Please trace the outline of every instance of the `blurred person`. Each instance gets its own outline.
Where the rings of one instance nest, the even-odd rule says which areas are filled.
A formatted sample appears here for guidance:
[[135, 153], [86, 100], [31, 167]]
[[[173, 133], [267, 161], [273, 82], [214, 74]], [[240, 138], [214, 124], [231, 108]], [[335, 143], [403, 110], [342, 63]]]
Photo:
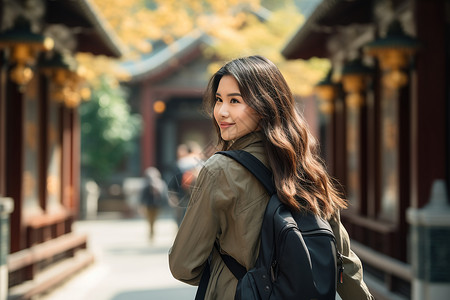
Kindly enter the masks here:
[[149, 236], [150, 240], [153, 240], [155, 233], [154, 225], [162, 207], [165, 206], [168, 201], [168, 192], [167, 185], [161, 177], [161, 173], [156, 167], [150, 167], [145, 170], [145, 177], [146, 181], [144, 186], [141, 192], [141, 198], [140, 196], [141, 203], [144, 207], [145, 211], [145, 215], [147, 219], [149, 227]]
[[85, 190], [86, 194], [85, 203], [85, 218], [90, 219], [97, 217], [98, 209], [98, 201], [100, 194], [100, 188], [97, 183], [93, 180], [89, 180], [85, 182]]
[[192, 187], [195, 182], [202, 163], [201, 148], [196, 142], [189, 141], [189, 142], [181, 144], [177, 147], [177, 159], [175, 167], [175, 175], [169, 184], [169, 204], [174, 208], [177, 225], [180, 226], [182, 220], [185, 214], [187, 205], [191, 192]]
[[[340, 221], [340, 211], [348, 206], [340, 195], [323, 165], [318, 153], [318, 146], [303, 117], [297, 110], [291, 91], [279, 69], [269, 60], [259, 55], [231, 60], [215, 73], [210, 80], [204, 98], [204, 107], [212, 117], [221, 150], [244, 150], [255, 156], [272, 172], [279, 200], [294, 213], [309, 212], [329, 221], [336, 240], [336, 245], [343, 258], [343, 283], [337, 286], [339, 295], [345, 300], [373, 299], [364, 281], [361, 261], [351, 249], [349, 236]], [[169, 253], [169, 264], [172, 274], [176, 279], [192, 285], [198, 285], [208, 261], [210, 266], [210, 278], [207, 285], [205, 299], [234, 299], [238, 280], [228, 268], [219, 253], [230, 255], [248, 270], [254, 267], [260, 249], [260, 235], [263, 218], [270, 196], [255, 176], [231, 158], [221, 155], [213, 155], [205, 163], [196, 180], [186, 213]]]

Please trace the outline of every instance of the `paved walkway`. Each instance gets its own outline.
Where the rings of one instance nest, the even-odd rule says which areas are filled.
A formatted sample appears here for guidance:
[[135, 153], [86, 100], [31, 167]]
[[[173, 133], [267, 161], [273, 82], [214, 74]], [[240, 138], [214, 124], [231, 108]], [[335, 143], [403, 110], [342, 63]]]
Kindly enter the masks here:
[[148, 238], [148, 229], [146, 221], [141, 218], [131, 219], [103, 218], [96, 220], [77, 221], [74, 225], [73, 231], [88, 234], [88, 248], [95, 254], [96, 262], [89, 267], [77, 274], [63, 285], [39, 299], [46, 300], [142, 300], [153, 299], [157, 300], [188, 299], [192, 300], [195, 296], [196, 288], [182, 283], [174, 279], [169, 271], [167, 254], [177, 230], [176, 224], [166, 211], [156, 223], [156, 235], [154, 241], [150, 242]]

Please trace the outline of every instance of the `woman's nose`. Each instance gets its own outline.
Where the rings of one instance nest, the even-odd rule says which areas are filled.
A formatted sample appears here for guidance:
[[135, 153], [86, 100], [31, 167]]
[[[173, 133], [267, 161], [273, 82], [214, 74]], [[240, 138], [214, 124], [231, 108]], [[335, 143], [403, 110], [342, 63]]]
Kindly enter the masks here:
[[228, 107], [226, 104], [222, 104], [219, 110], [219, 115], [223, 117], [227, 117], [229, 116], [229, 112]]

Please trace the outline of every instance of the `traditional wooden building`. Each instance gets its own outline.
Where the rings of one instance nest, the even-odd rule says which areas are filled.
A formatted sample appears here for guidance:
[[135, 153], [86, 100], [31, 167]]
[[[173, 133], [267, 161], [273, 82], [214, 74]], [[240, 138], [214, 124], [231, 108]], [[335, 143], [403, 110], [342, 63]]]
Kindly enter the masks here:
[[[308, 59], [315, 57], [331, 59], [332, 67], [329, 77], [317, 86], [317, 99], [324, 110], [322, 144], [326, 145], [326, 161], [333, 175], [339, 180], [350, 203], [350, 208], [342, 213], [342, 220], [354, 242], [354, 250], [364, 261], [367, 282], [377, 299], [443, 299], [448, 297], [450, 282], [449, 266], [450, 248], [448, 240], [449, 228], [448, 198], [444, 192], [436, 202], [431, 193], [435, 181], [442, 191], [448, 190], [450, 165], [449, 157], [450, 125], [449, 119], [450, 29], [450, 2], [442, 0], [423, 1], [419, 0], [323, 0], [283, 49], [282, 54], [289, 59]], [[439, 213], [439, 222], [430, 222]], [[434, 288], [441, 292], [432, 296]]]
[[170, 180], [173, 171], [178, 145], [190, 141], [196, 142], [203, 149], [208, 148], [214, 140], [212, 133], [213, 128], [211, 122], [203, 112], [201, 106], [203, 93], [209, 78], [208, 67], [212, 60], [205, 57], [202, 50], [209, 42], [209, 37], [200, 31], [194, 31], [169, 45], [162, 42], [155, 42], [151, 53], [136, 61], [127, 62], [122, 66], [131, 74], [131, 80], [123, 83], [129, 91], [129, 102], [133, 110], [140, 113], [143, 121], [139, 155], [140, 162], [133, 165], [139, 166], [140, 170], [134, 170], [135, 175], [140, 175], [148, 166], [155, 166], [159, 168], [166, 179]]
[[[94, 257], [87, 251], [77, 251], [86, 248], [86, 236], [73, 234], [71, 226], [79, 210], [79, 147], [79, 124], [77, 106], [81, 99], [81, 81], [71, 61], [76, 53], [83, 52], [114, 57], [120, 57], [122, 52], [120, 44], [89, 0], [33, 0], [25, 1], [5, 0], [1, 2], [0, 37], [0, 198], [12, 198], [15, 207], [10, 217], [10, 241], [2, 241], [1, 249], [9, 249], [7, 260], [9, 295], [11, 299], [29, 299], [47, 290], [92, 261]], [[0, 290], [6, 288], [0, 284]]]

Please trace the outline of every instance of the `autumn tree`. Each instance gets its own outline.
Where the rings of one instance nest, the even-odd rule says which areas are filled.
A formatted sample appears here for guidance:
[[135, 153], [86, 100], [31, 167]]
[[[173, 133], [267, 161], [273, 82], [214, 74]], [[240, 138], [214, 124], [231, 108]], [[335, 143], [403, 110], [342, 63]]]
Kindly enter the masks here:
[[[149, 53], [152, 49], [151, 42], [157, 40], [162, 40], [168, 44], [195, 29], [201, 30], [215, 39], [215, 44], [210, 48], [206, 49], [205, 55], [213, 55], [223, 60], [210, 66], [210, 71], [217, 70], [218, 65], [227, 60], [240, 56], [255, 54], [263, 55], [274, 61], [284, 74], [294, 93], [300, 95], [306, 95], [311, 94], [313, 85], [324, 76], [329, 64], [326, 60], [314, 59], [306, 62], [301, 60], [291, 61], [286, 61], [281, 55], [282, 48], [289, 38], [299, 27], [303, 23], [304, 19], [296, 4], [302, 0], [172, 0], [94, 0], [100, 11], [120, 39], [128, 48], [122, 60], [137, 59], [141, 53]], [[93, 62], [85, 55], [80, 55], [79, 60], [89, 66], [94, 66], [93, 70], [105, 70], [125, 81], [128, 75], [118, 68], [116, 63], [106, 66], [106, 60]], [[90, 75], [93, 82], [96, 77], [95, 72]], [[104, 66], [98, 66], [99, 62]]]
[[[262, 5], [257, 9], [248, 12], [240, 25], [241, 26], [220, 26], [208, 32], [216, 38], [216, 43], [207, 51], [216, 56], [221, 57], [223, 61], [218, 62], [210, 66], [210, 72], [214, 72], [225, 61], [241, 56], [257, 54], [262, 55], [270, 59], [278, 66], [285, 77], [294, 94], [302, 96], [309, 96], [313, 91], [313, 87], [320, 79], [324, 77], [326, 71], [329, 67], [329, 63], [327, 60], [319, 59], [287, 61], [281, 54], [282, 49], [289, 38], [301, 25], [304, 21], [304, 17], [301, 13], [293, 0], [280, 0], [276, 1], [262, 1]], [[270, 7], [270, 11], [264, 7]]]

